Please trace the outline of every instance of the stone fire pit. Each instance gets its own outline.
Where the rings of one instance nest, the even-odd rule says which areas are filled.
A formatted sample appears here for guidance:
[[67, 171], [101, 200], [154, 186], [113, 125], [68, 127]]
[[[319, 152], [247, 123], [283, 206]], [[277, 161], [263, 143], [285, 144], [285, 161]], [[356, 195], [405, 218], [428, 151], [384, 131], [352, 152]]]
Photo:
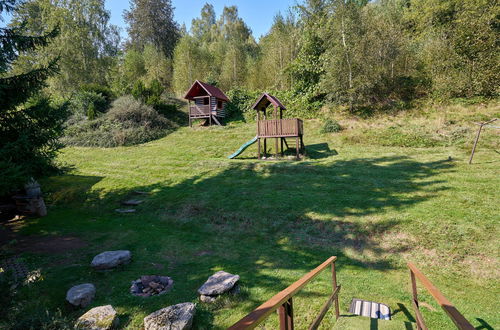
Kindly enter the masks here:
[[167, 293], [173, 286], [173, 281], [170, 277], [166, 276], [149, 275], [145, 275], [134, 281], [133, 280], [131, 286], [130, 291], [133, 295], [145, 297]]

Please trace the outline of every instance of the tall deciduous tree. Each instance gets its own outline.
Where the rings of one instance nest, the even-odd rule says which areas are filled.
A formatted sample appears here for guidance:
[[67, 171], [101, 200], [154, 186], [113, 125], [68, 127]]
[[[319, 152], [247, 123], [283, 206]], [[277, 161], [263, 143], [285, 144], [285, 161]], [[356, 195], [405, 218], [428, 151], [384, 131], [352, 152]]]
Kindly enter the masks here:
[[177, 41], [180, 37], [178, 24], [174, 21], [173, 10], [171, 0], [130, 0], [130, 10], [124, 12], [124, 18], [128, 25], [129, 43], [132, 46], [142, 51], [147, 44], [152, 44], [164, 52], [167, 57], [171, 57]]
[[66, 0], [62, 1], [40, 0], [34, 0], [22, 4], [14, 14], [11, 26], [19, 28], [26, 34], [41, 34], [47, 28], [59, 27], [60, 33], [52, 43], [36, 54], [36, 59], [30, 54], [20, 57], [15, 67], [21, 71], [29, 69], [33, 61], [48, 59], [59, 55], [60, 74], [49, 79], [49, 87], [58, 94], [65, 96], [84, 85], [92, 83], [107, 84], [110, 69], [114, 63], [114, 57], [117, 53], [119, 41], [118, 27], [109, 24], [110, 14], [104, 7], [104, 0]]

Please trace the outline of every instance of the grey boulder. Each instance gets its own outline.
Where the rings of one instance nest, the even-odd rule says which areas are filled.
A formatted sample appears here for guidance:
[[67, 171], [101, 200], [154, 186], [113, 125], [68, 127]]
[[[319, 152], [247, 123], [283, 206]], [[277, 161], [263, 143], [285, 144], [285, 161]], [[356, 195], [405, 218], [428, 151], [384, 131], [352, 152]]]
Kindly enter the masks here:
[[106, 305], [93, 308], [88, 311], [79, 318], [75, 326], [76, 329], [95, 330], [107, 330], [115, 328], [118, 324], [117, 314], [114, 308], [110, 305]]
[[235, 275], [228, 273], [224, 271], [219, 271], [209, 277], [207, 281], [197, 290], [200, 295], [210, 296], [219, 295], [231, 290], [240, 278], [239, 275]]
[[189, 303], [189, 302], [170, 306], [156, 311], [144, 318], [144, 330], [188, 330], [192, 328], [193, 319], [196, 307], [194, 303]]
[[81, 284], [73, 287], [68, 290], [66, 296], [67, 301], [74, 306], [79, 307], [84, 307], [88, 306], [91, 302], [95, 295], [96, 290], [94, 285], [89, 283]]
[[115, 251], [109, 251], [103, 252], [94, 257], [90, 265], [95, 269], [100, 270], [110, 269], [122, 264], [128, 263], [131, 258], [131, 252], [127, 250], [119, 250]]

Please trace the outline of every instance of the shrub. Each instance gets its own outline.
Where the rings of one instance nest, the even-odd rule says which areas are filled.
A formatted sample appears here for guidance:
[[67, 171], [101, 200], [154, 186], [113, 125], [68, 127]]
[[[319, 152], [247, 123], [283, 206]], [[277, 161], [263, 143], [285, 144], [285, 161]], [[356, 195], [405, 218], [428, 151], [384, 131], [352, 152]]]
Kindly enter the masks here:
[[105, 97], [101, 94], [99, 94], [93, 91], [86, 91], [82, 90], [75, 95], [73, 97], [70, 101], [69, 108], [70, 112], [78, 117], [85, 116], [91, 120], [97, 117], [98, 113], [102, 113], [106, 111], [109, 105]]
[[94, 120], [72, 122], [67, 128], [64, 136], [62, 142], [67, 145], [98, 147], [112, 147], [144, 143], [165, 136], [168, 130], [176, 126], [172, 122], [161, 115], [153, 108], [137, 100], [130, 96], [122, 96], [113, 102], [109, 111], [102, 116]]
[[167, 128], [170, 122], [151, 107], [129, 96], [123, 96], [114, 101], [111, 108], [107, 114], [107, 118], [112, 121], [121, 123], [128, 128], [141, 126], [147, 128]]
[[338, 122], [336, 120], [332, 119], [328, 119], [326, 120], [325, 120], [320, 132], [323, 133], [334, 133], [338, 132], [342, 130], [342, 128]]
[[93, 83], [95, 84], [88, 84], [84, 85], [81, 87], [81, 91], [92, 92], [102, 95], [104, 97], [107, 107], [109, 107], [109, 106], [116, 97], [112, 90], [108, 87], [103, 85], [97, 84]]

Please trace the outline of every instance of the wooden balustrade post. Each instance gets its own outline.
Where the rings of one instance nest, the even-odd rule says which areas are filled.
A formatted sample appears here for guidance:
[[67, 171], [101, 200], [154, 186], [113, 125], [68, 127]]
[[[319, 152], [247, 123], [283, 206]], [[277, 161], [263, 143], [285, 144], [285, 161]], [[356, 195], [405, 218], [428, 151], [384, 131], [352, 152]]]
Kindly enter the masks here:
[[416, 317], [417, 330], [422, 330], [421, 324], [421, 320], [419, 311], [419, 307], [417, 289], [416, 280], [415, 275], [411, 269], [410, 270], [410, 276], [411, 280], [412, 292], [413, 305], [415, 309]]
[[291, 297], [281, 305], [278, 310], [279, 316], [280, 326], [280, 330], [293, 330], [294, 328], [293, 317], [293, 308], [292, 299]]
[[[332, 289], [334, 293], [337, 288], [337, 282], [335, 264], [335, 260], [334, 260], [331, 265], [332, 275], [332, 284], [333, 288]], [[335, 314], [337, 321], [340, 316], [339, 308], [338, 293], [334, 300], [335, 302]]]

